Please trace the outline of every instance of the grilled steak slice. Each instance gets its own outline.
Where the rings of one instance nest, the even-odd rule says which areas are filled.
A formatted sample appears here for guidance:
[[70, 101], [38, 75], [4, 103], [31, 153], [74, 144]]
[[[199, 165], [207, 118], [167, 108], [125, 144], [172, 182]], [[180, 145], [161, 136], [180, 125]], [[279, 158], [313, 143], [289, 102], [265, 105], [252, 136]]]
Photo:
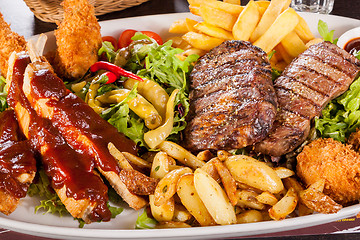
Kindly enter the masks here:
[[345, 92], [360, 73], [360, 61], [350, 54], [329, 42], [324, 42], [312, 46], [304, 52], [287, 67], [279, 78], [275, 80], [274, 86], [278, 99], [279, 109], [274, 126], [268, 137], [255, 146], [255, 150], [264, 154], [275, 156], [280, 156], [293, 150], [301, 144], [308, 136], [310, 127], [311, 120], [315, 117], [321, 115], [321, 112], [328, 102]]
[[248, 42], [242, 41], [226, 41], [199, 59], [190, 76], [190, 111], [188, 115], [188, 125], [185, 131], [185, 146], [192, 151], [198, 151], [208, 149], [224, 149], [228, 150], [242, 148], [260, 141], [267, 135], [273, 124], [276, 115], [277, 103], [275, 92], [272, 84], [271, 69], [266, 53]]
[[38, 116], [35, 111], [30, 105], [22, 90], [23, 80], [25, 69], [30, 62], [30, 58], [25, 52], [11, 55], [9, 62], [8, 80], [8, 94], [7, 99], [9, 106], [14, 109], [20, 128], [24, 134], [30, 141], [31, 145], [37, 152], [41, 154], [41, 159], [46, 173], [51, 179], [52, 186], [64, 205], [73, 217], [77, 218], [81, 218], [87, 223], [103, 220], [104, 221], [109, 221], [111, 217], [111, 213], [107, 206], [108, 197], [107, 192], [108, 188], [103, 182], [100, 176], [94, 172], [94, 164], [84, 155], [80, 152], [76, 151], [68, 145], [57, 129], [52, 124], [49, 120]]
[[0, 114], [0, 212], [1, 212], [7, 215], [13, 212], [16, 208], [21, 198], [25, 197], [29, 186], [32, 182], [35, 176], [36, 170], [36, 161], [33, 153], [27, 140], [23, 138], [13, 110], [6, 110]]

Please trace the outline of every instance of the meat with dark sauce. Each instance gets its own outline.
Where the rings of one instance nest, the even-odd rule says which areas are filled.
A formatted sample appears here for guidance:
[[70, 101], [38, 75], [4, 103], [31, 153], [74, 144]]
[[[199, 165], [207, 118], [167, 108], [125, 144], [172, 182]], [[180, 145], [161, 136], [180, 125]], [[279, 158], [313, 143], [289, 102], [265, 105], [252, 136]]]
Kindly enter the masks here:
[[317, 116], [321, 116], [321, 112], [328, 102], [345, 92], [360, 73], [360, 61], [344, 50], [329, 42], [323, 42], [312, 46], [296, 58], [284, 71], [279, 78], [275, 80], [274, 85], [279, 104], [279, 108], [273, 128], [269, 135], [261, 142], [255, 145], [255, 151], [268, 155], [275, 156], [280, 156], [292, 151], [306, 140], [309, 134], [311, 121]]
[[188, 125], [185, 131], [185, 146], [192, 151], [198, 151], [208, 149], [238, 149], [259, 142], [267, 135], [271, 128], [276, 115], [277, 103], [275, 92], [272, 83], [271, 68], [266, 53], [248, 42], [242, 41], [226, 41], [199, 59], [190, 76], [190, 111], [188, 117]]

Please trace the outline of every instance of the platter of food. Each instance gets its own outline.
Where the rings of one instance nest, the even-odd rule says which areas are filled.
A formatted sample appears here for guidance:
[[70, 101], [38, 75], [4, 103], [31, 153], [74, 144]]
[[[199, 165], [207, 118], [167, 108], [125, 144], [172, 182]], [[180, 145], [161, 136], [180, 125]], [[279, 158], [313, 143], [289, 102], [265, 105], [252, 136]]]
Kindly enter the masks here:
[[[40, 210], [35, 214], [35, 208], [39, 201], [38, 197], [32, 197], [26, 196], [20, 203], [16, 210], [10, 216], [0, 216], [0, 225], [1, 227], [28, 234], [39, 236], [69, 239], [137, 239], [141, 238], [148, 239], [170, 238], [179, 239], [205, 239], [248, 236], [260, 234], [284, 231], [312, 226], [330, 222], [355, 215], [360, 212], [360, 204], [345, 207], [336, 213], [330, 214], [323, 214], [315, 213], [310, 215], [283, 219], [279, 221], [266, 221], [254, 223], [248, 223], [217, 226], [195, 227], [183, 229], [176, 228], [168, 229], [135, 229], [135, 223], [139, 215], [142, 215], [143, 210], [136, 211], [129, 208], [126, 203], [119, 204], [124, 208], [123, 212], [114, 219], [108, 222], [86, 224], [82, 229], [78, 227], [78, 222], [68, 215], [60, 217], [58, 215], [44, 214]], [[102, 36], [111, 36], [118, 37], [125, 29], [138, 29], [156, 32], [165, 40], [177, 35], [173, 33], [169, 33], [169, 29], [172, 23], [180, 19], [190, 19], [199, 20], [200, 18], [190, 13], [177, 13], [173, 14], [155, 15], [121, 19], [100, 22]], [[335, 37], [338, 37], [347, 31], [360, 25], [360, 20], [346, 18], [338, 16], [307, 13], [299, 13], [305, 20], [316, 38], [321, 36], [318, 33], [318, 25], [319, 19], [327, 23], [330, 29], [335, 31]], [[55, 37], [53, 32], [47, 33], [47, 41], [44, 49], [45, 53], [55, 49]], [[32, 39], [36, 40], [40, 36], [34, 36]]]

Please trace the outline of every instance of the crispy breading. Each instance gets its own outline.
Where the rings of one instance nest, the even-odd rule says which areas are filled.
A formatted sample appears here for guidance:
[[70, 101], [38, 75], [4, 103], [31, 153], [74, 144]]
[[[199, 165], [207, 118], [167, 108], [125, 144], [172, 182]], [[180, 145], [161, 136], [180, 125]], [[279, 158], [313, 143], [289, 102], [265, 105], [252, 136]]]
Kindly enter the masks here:
[[62, 4], [64, 8], [64, 19], [55, 31], [55, 34], [57, 46], [57, 51], [53, 64], [56, 72], [59, 76], [72, 79], [80, 78], [85, 74], [89, 67], [98, 60], [98, 50], [101, 46], [102, 42], [100, 31], [100, 26], [95, 16], [94, 7], [86, 0], [64, 0]]
[[331, 197], [335, 201], [343, 205], [347, 205], [354, 202], [360, 198], [360, 155], [350, 147], [332, 139], [318, 139], [304, 147], [303, 151], [297, 156], [297, 174], [307, 186], [321, 179], [325, 179], [325, 184], [324, 193]]
[[351, 133], [347, 141], [348, 144], [351, 145], [354, 150], [358, 152], [360, 151], [360, 130], [358, 129], [357, 128], [356, 132]]
[[0, 69], [1, 73], [5, 78], [7, 74], [8, 64], [8, 60], [12, 52], [14, 51], [18, 52], [23, 51], [26, 49], [26, 42], [24, 37], [12, 31], [9, 24], [5, 22], [5, 21], [2, 14], [0, 12]]

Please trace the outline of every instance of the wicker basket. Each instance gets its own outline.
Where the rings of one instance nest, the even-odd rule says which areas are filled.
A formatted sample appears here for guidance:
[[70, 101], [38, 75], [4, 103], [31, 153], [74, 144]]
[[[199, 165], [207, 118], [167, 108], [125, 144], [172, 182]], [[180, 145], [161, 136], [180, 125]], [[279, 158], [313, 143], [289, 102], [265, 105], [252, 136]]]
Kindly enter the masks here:
[[[38, 19], [47, 22], [54, 22], [62, 20], [63, 16], [63, 9], [60, 4], [63, 0], [23, 0], [26, 4]], [[95, 15], [97, 16], [112, 12], [122, 10], [134, 6], [141, 4], [149, 0], [89, 0], [90, 3], [94, 5], [95, 9]]]

